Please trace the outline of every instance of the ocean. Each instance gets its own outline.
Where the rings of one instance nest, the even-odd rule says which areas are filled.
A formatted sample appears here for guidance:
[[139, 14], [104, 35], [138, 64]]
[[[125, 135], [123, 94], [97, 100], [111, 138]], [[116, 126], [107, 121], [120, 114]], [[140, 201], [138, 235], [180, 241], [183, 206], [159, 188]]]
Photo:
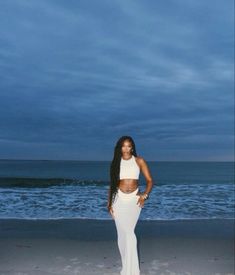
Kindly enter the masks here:
[[[111, 161], [72, 161], [32, 160], [0, 160], [0, 219], [7, 219], [15, 218], [20, 219], [64, 219], [68, 218], [93, 219], [112, 219], [106, 208], [108, 195], [109, 181], [109, 168]], [[150, 161], [146, 160], [152, 176], [154, 185], [149, 197], [141, 211], [139, 220], [171, 220], [194, 219], [234, 219], [234, 162], [196, 162], [190, 161], [186, 162]], [[139, 187], [142, 193], [145, 189], [145, 177], [140, 172]]]

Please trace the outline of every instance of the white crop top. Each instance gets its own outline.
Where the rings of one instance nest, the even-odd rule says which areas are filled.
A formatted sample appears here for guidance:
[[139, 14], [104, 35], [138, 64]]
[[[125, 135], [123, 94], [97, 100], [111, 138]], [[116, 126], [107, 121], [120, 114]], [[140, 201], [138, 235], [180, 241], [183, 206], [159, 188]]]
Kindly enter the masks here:
[[135, 157], [133, 154], [132, 157], [130, 159], [126, 160], [121, 157], [120, 168], [120, 179], [138, 179], [139, 177], [140, 169], [137, 163], [136, 162]]

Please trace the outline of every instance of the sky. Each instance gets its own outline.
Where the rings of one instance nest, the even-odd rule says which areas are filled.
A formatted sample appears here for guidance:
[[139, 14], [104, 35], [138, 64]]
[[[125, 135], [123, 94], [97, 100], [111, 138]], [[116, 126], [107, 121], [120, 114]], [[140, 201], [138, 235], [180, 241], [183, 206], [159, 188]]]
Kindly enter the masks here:
[[9, 0], [0, 2], [0, 159], [87, 160], [112, 160], [115, 144], [122, 135], [130, 135], [135, 143], [137, 155], [141, 156], [147, 161], [234, 161], [234, 5], [233, 0], [220, 1], [216, 0], [175, 0], [143, 1], [113, 0], [71, 1], [63, 0]]

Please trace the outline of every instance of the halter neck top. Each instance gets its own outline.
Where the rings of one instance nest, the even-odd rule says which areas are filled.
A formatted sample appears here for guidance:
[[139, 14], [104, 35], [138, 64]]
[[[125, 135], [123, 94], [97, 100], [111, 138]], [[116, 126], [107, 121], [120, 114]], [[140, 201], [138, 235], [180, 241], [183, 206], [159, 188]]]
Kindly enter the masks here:
[[140, 169], [137, 163], [136, 162], [135, 157], [133, 154], [132, 157], [130, 159], [126, 160], [121, 157], [120, 168], [120, 174], [119, 176], [120, 180], [123, 179], [138, 179], [139, 177]]

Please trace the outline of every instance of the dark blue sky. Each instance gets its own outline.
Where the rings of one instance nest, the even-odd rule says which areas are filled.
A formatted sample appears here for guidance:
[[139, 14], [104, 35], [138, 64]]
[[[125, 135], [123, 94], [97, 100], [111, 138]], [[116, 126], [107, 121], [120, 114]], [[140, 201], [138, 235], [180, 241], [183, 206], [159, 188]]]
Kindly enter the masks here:
[[234, 8], [233, 0], [219, 1], [215, 0], [135, 1], [123, 1], [98, 0], [94, 1], [28, 0], [7, 0], [0, 3], [0, 158], [19, 159], [45, 159], [112, 160], [115, 143], [121, 135], [131, 135], [136, 143], [137, 154], [148, 160], [234, 160], [234, 113], [234, 51]]

